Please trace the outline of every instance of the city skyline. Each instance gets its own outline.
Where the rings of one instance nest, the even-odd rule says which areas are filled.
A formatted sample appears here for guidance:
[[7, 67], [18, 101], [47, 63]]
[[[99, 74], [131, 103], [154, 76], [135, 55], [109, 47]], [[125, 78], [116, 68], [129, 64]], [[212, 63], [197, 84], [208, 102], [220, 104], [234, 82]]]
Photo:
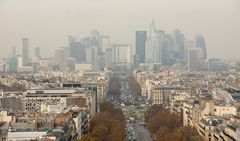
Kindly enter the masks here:
[[0, 122], [0, 141], [119, 141], [240, 141], [240, 39], [240, 0], [100, 0], [0, 0]]
[[[32, 55], [36, 46], [39, 46], [43, 57], [54, 56], [54, 49], [64, 46], [68, 46], [68, 34], [73, 35], [79, 38], [87, 36], [92, 29], [96, 29], [100, 32], [109, 36], [112, 43], [128, 43], [135, 47], [135, 31], [142, 30], [147, 30], [148, 24], [153, 19], [155, 19], [157, 28], [163, 30], [167, 33], [172, 33], [175, 29], [179, 29], [185, 35], [187, 39], [195, 39], [195, 33], [201, 33], [205, 37], [208, 53], [208, 58], [217, 57], [225, 59], [240, 59], [237, 52], [240, 45], [238, 38], [240, 31], [239, 25], [240, 21], [237, 17], [239, 17], [240, 4], [238, 0], [222, 1], [201, 1], [193, 2], [189, 0], [182, 2], [178, 2], [174, 0], [168, 1], [157, 1], [153, 0], [149, 2], [145, 1], [140, 2], [138, 7], [133, 7], [136, 1], [119, 1], [115, 3], [107, 0], [102, 2], [72, 1], [73, 2], [63, 1], [59, 3], [56, 9], [56, 0], [46, 4], [45, 2], [32, 2], [28, 0], [20, 1], [0, 1], [0, 16], [2, 20], [0, 24], [1, 31], [0, 35], [1, 39], [0, 46], [1, 50], [0, 57], [7, 57], [12, 47], [16, 46], [18, 53], [21, 47], [21, 39], [25, 37], [29, 39], [29, 49]], [[85, 6], [78, 6], [82, 4], [83, 2]], [[48, 34], [43, 34], [49, 30]]]

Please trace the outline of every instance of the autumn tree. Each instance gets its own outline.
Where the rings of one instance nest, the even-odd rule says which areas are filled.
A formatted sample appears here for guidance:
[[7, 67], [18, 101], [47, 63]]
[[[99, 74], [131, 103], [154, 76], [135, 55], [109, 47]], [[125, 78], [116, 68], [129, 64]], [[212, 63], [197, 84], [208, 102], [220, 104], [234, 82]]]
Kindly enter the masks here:
[[82, 138], [81, 141], [125, 141], [126, 139], [125, 131], [124, 116], [122, 110], [117, 108], [114, 108], [112, 104], [108, 102], [104, 102], [101, 106], [100, 108], [100, 112], [99, 112], [93, 116], [93, 117], [90, 121], [90, 134]]
[[108, 94], [115, 96], [119, 96], [121, 92], [121, 82], [119, 78], [117, 77], [113, 77], [110, 81], [109, 85]]
[[149, 127], [149, 131], [156, 136], [157, 141], [201, 141], [203, 140], [196, 130], [195, 128], [187, 126], [185, 127], [182, 126], [182, 120], [181, 115], [175, 114], [176, 113], [171, 113], [169, 109], [167, 109], [160, 105], [152, 105], [145, 113], [145, 119], [147, 123], [148, 121]]
[[184, 126], [177, 130], [178, 131], [174, 133], [176, 134], [175, 136], [181, 141], [202, 141], [203, 139], [199, 134], [195, 128], [190, 126]]
[[138, 95], [141, 95], [141, 87], [139, 83], [137, 81], [133, 75], [131, 75], [128, 77], [128, 81], [130, 89]]

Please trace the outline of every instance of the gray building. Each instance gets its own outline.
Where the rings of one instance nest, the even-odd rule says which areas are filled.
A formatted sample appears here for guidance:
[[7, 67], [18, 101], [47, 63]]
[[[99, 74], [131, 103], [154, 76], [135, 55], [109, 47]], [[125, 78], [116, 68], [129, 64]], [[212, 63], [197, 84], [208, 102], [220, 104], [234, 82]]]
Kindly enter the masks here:
[[69, 36], [69, 42], [70, 56], [71, 58], [75, 58], [76, 59], [76, 63], [85, 63], [85, 58], [86, 54], [85, 52], [85, 48], [84, 44], [79, 41], [77, 41], [75, 37]]
[[186, 61], [185, 55], [186, 57], [187, 55], [185, 53], [185, 39], [184, 34], [180, 32], [180, 31], [176, 29], [176, 30], [173, 31], [173, 47], [172, 51], [173, 57], [174, 57], [181, 60], [181, 61], [185, 60]]
[[170, 62], [171, 56], [170, 56], [172, 48], [173, 48], [173, 41], [172, 36], [171, 34], [167, 34], [166, 33], [165, 38], [163, 42], [162, 55], [162, 65], [165, 66], [169, 66], [170, 64]]
[[8, 61], [8, 72], [12, 73], [16, 73], [18, 68], [18, 59], [16, 58], [9, 58]]
[[188, 72], [189, 72], [199, 71], [200, 67], [199, 69], [200, 61], [200, 52], [199, 48], [188, 48]]
[[112, 48], [108, 48], [106, 49], [105, 58], [105, 66], [108, 68], [112, 68]]
[[139, 63], [144, 63], [145, 61], [145, 43], [147, 36], [147, 32], [145, 31], [136, 31], [136, 37], [135, 41], [136, 47], [136, 55], [137, 55], [139, 59]]
[[207, 59], [207, 52], [206, 47], [205, 40], [203, 36], [204, 35], [199, 34], [197, 35], [196, 35], [195, 39], [196, 43], [196, 47], [201, 49], [202, 50], [203, 58], [206, 59]]
[[67, 64], [67, 68], [70, 70], [75, 70], [75, 66], [76, 62], [75, 58], [67, 58], [66, 62]]
[[23, 38], [22, 41], [22, 62], [23, 60], [22, 64], [24, 65], [28, 63], [29, 59], [29, 42], [28, 38]]
[[41, 58], [40, 51], [40, 47], [35, 47], [35, 57], [40, 58]]
[[10, 56], [13, 58], [15, 58], [17, 56], [16, 53], [16, 47], [14, 45], [11, 50], [11, 52]]
[[59, 48], [55, 50], [55, 65], [59, 65], [59, 66], [61, 70], [65, 68], [67, 64], [67, 58], [69, 58], [69, 48], [65, 47], [60, 47], [62, 48]]
[[109, 47], [110, 49], [110, 41], [109, 36], [104, 35], [106, 36], [101, 36], [101, 51], [102, 53], [106, 53], [106, 51]]
[[100, 48], [100, 44], [101, 42], [100, 39], [101, 41], [100, 37], [101, 38], [100, 34], [97, 30], [93, 30], [92, 32], [91, 30], [91, 46], [94, 47], [92, 46], [99, 48]]
[[227, 63], [222, 60], [214, 58], [210, 59], [209, 58], [208, 65], [208, 70], [214, 72], [227, 72], [229, 70], [229, 66], [228, 63]]

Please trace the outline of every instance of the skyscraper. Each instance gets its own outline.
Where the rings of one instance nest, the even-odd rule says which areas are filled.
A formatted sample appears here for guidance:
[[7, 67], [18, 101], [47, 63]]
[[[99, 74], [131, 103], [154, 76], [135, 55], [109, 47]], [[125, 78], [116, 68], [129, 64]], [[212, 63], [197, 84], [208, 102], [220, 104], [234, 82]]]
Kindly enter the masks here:
[[135, 39], [136, 49], [136, 54], [139, 59], [139, 63], [144, 63], [145, 61], [145, 43], [147, 36], [147, 32], [145, 31], [136, 31]]
[[86, 57], [85, 61], [86, 59], [86, 64], [92, 64], [92, 68], [94, 69], [96, 65], [97, 56], [98, 50], [98, 48], [96, 47], [90, 47], [86, 48], [85, 52], [86, 50]]
[[170, 64], [170, 58], [171, 60], [170, 54], [173, 47], [173, 42], [172, 35], [170, 34], [166, 34], [163, 42], [162, 53], [162, 65], [165, 66], [169, 66]]
[[106, 49], [109, 48], [109, 36], [101, 36], [101, 49], [102, 53], [106, 53]]
[[199, 66], [200, 68], [200, 55], [201, 51], [200, 49], [195, 47], [196, 48], [188, 48], [188, 72], [198, 71], [200, 70]]
[[105, 66], [108, 68], [112, 68], [112, 48], [108, 48], [106, 49], [105, 58]]
[[79, 41], [77, 41], [75, 37], [69, 36], [69, 42], [70, 56], [71, 58], [75, 58], [76, 59], [76, 63], [85, 63], [85, 46]]
[[97, 30], [93, 30], [91, 33], [91, 44], [92, 48], [93, 46], [99, 48], [100, 48], [100, 34]]
[[18, 60], [15, 56], [15, 58], [10, 58], [8, 59], [8, 63], [9, 69], [7, 70], [11, 73], [16, 73], [17, 72], [18, 64]]
[[23, 58], [22, 62], [23, 60], [22, 64], [24, 65], [28, 63], [29, 59], [29, 42], [28, 38], [23, 38], [22, 41], [22, 60]]
[[40, 58], [40, 47], [35, 47], [35, 57]]
[[165, 33], [164, 31], [159, 31], [156, 29], [154, 21], [150, 24], [150, 25], [149, 29], [147, 33], [147, 36], [145, 50], [145, 62], [148, 63], [155, 63], [162, 64], [162, 54], [163, 44]]
[[185, 44], [184, 46], [185, 38], [183, 33], [182, 33], [177, 29], [173, 31], [173, 50], [172, 48], [173, 57], [175, 57], [181, 60], [184, 60], [185, 52]]
[[55, 52], [55, 64], [58, 65], [59, 65], [60, 69], [62, 69], [66, 68], [67, 62], [66, 62], [70, 55], [69, 54], [69, 48], [63, 47], [56, 49]]
[[185, 40], [185, 44], [184, 57], [184, 62], [186, 62], [187, 64], [188, 60], [188, 49], [191, 48], [196, 48], [196, 42], [193, 40], [187, 40], [186, 42]]
[[75, 58], [67, 58], [66, 62], [67, 66], [68, 69], [71, 70], [75, 70], [75, 66], [76, 62]]
[[203, 36], [204, 35], [198, 34], [197, 34], [195, 38], [196, 42], [196, 47], [201, 49], [202, 51], [202, 55], [203, 59], [207, 59], [207, 52], [206, 47], [205, 40]]
[[13, 58], [17, 57], [16, 56], [16, 48], [17, 47], [13, 46], [11, 51], [11, 55], [9, 55]]

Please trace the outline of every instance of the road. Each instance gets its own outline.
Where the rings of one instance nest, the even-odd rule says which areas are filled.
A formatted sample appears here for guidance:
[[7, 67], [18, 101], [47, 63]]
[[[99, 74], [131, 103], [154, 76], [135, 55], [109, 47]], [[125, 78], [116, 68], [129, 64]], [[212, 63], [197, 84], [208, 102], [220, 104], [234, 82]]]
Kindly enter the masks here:
[[138, 141], [153, 141], [153, 140], [150, 133], [149, 132], [144, 126], [141, 126], [137, 125], [136, 128], [136, 132]]
[[[126, 129], [128, 141], [153, 141], [153, 137], [152, 139], [150, 132], [146, 129], [148, 128], [139, 124], [139, 123], [144, 121], [144, 117], [142, 113], [143, 111], [143, 114], [147, 107], [142, 105], [147, 105], [145, 98], [141, 96], [137, 96], [135, 92], [132, 91], [128, 84], [127, 80], [123, 80], [123, 78], [121, 82], [122, 88], [122, 92], [118, 100], [116, 98], [115, 100], [118, 106], [120, 107], [125, 111], [129, 111], [127, 112], [125, 112], [126, 120], [127, 118], [126, 125]], [[119, 106], [120, 105], [126, 105], [123, 103], [128, 103], [128, 105], [124, 106]]]

